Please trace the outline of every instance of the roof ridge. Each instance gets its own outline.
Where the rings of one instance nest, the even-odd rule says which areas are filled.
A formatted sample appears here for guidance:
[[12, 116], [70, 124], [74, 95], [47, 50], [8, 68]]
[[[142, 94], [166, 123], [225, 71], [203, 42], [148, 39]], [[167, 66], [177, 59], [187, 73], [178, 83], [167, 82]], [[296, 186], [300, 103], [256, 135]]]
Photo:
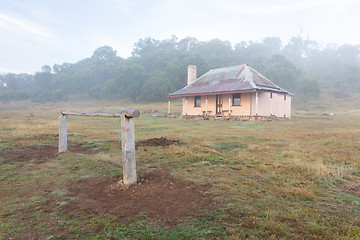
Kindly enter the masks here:
[[212, 69], [207, 72], [216, 71], [217, 71], [221, 69], [234, 68], [245, 66], [249, 66], [246, 64], [239, 64], [237, 65], [224, 67]]

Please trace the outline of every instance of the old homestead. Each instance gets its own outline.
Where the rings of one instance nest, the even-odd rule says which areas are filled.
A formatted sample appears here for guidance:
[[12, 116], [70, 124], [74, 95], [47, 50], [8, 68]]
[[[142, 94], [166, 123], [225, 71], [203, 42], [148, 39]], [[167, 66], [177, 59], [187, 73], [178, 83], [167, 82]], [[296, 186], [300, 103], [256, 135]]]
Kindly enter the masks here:
[[169, 94], [169, 114], [170, 112], [170, 99], [176, 97], [182, 97], [182, 115], [205, 115], [228, 116], [273, 116], [291, 118], [291, 100], [292, 94], [278, 86], [252, 68], [247, 65], [240, 65], [215, 69], [209, 71], [197, 79], [197, 67], [191, 64], [188, 68], [188, 84], [183, 88], [173, 93]]

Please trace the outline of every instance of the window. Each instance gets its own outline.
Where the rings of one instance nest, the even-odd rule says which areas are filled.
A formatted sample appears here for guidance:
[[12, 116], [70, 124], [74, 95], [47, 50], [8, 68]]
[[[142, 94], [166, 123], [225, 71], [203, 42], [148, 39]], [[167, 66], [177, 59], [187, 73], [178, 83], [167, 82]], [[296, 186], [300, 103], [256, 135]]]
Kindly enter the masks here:
[[233, 94], [232, 99], [233, 99], [232, 104], [234, 106], [240, 106], [241, 100], [241, 94], [239, 93], [235, 93], [237, 94]]
[[201, 105], [201, 96], [195, 96], [194, 107], [200, 107]]

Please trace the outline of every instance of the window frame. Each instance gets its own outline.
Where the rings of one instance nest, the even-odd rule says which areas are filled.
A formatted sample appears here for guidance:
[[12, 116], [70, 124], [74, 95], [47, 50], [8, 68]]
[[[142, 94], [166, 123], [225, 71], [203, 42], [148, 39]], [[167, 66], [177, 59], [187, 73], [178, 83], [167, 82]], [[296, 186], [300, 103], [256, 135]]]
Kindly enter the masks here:
[[[194, 96], [194, 107], [201, 107], [201, 96]], [[197, 98], [199, 102], [198, 101], [199, 105], [197, 105], [197, 104]]]
[[[232, 95], [232, 106], [241, 106], [241, 93], [235, 93], [233, 94]], [[238, 99], [239, 99], [239, 104], [235, 104], [235, 98]], [[234, 96], [236, 95], [240, 96], [237, 98]]]

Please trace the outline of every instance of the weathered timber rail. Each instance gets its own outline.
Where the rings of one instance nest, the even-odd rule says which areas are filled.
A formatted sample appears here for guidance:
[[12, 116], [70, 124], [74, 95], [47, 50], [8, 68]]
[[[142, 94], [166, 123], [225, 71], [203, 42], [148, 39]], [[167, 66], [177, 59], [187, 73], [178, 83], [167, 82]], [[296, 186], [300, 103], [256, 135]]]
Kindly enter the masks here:
[[123, 176], [123, 183], [126, 185], [131, 185], [137, 181], [136, 171], [135, 148], [134, 119], [132, 119], [140, 116], [140, 112], [137, 110], [106, 111], [71, 111], [63, 110], [60, 111], [59, 124], [59, 147], [58, 149], [59, 153], [67, 151], [67, 116], [71, 115], [78, 116], [103, 117], [120, 117], [121, 128], [122, 150]]
[[59, 112], [63, 115], [68, 115], [83, 116], [102, 117], [119, 117], [119, 115], [123, 113], [127, 117], [129, 118], [134, 117], [138, 117], [140, 116], [140, 112], [137, 110], [131, 110], [113, 111], [67, 111], [63, 110]]

